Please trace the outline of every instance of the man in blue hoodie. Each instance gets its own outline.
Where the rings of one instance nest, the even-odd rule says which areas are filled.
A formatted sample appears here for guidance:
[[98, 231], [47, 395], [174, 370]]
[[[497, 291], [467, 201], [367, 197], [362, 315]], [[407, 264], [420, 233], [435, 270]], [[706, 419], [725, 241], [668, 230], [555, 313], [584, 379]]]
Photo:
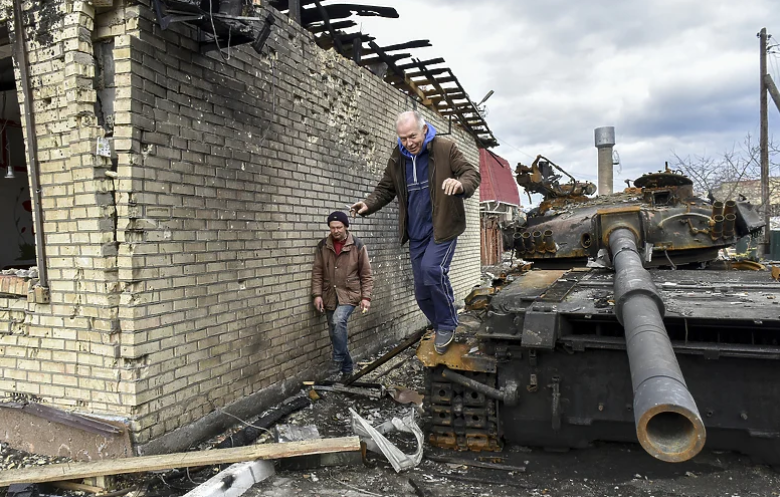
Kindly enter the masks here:
[[397, 197], [399, 208], [399, 238], [402, 245], [408, 240], [415, 285], [415, 296], [419, 306], [435, 330], [434, 347], [439, 354], [445, 353], [453, 339], [458, 322], [453, 293], [448, 274], [458, 237], [466, 228], [463, 199], [472, 196], [481, 182], [478, 170], [466, 161], [454, 142], [435, 135], [436, 131], [416, 110], [399, 114], [396, 124], [398, 143], [389, 160], [382, 179], [366, 199], [351, 206], [351, 211], [366, 217], [379, 210]]

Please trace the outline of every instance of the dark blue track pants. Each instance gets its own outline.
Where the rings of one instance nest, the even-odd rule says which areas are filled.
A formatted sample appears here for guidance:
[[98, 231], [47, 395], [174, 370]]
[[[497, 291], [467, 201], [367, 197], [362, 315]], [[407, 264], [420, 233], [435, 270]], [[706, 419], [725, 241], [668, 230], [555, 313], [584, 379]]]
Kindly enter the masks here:
[[431, 323], [435, 330], [454, 330], [458, 324], [458, 319], [454, 302], [454, 295], [448, 276], [450, 264], [455, 251], [457, 239], [439, 244], [435, 243], [432, 235], [427, 239], [420, 241], [409, 240], [410, 253], [414, 279], [415, 295], [419, 307]]

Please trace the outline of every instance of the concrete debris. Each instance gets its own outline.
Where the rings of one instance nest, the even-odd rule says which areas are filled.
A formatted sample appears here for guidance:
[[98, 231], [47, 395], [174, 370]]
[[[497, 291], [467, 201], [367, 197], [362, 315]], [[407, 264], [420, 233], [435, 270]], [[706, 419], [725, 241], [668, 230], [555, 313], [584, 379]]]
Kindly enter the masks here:
[[40, 493], [38, 485], [33, 483], [25, 483], [23, 484], [13, 484], [9, 486], [7, 493], [7, 497], [39, 497]]
[[397, 402], [401, 404], [414, 404], [422, 408], [423, 400], [423, 396], [416, 391], [398, 386], [393, 386], [388, 389], [388, 394]]
[[[411, 410], [409, 415], [402, 419], [396, 417], [374, 428], [354, 410], [350, 408], [353, 419], [353, 430], [372, 452], [381, 452], [389, 460], [395, 471], [400, 472], [418, 466], [422, 460], [423, 450], [423, 434], [415, 420], [415, 409]], [[411, 455], [406, 455], [388, 440], [384, 435], [395, 430], [413, 434], [417, 440], [417, 451]]]
[[309, 440], [315, 440], [321, 438], [316, 425], [308, 425], [300, 426], [289, 424], [284, 424], [276, 426], [276, 442], [281, 443]]
[[250, 461], [234, 464], [225, 470], [219, 473], [209, 480], [187, 493], [184, 497], [239, 497], [256, 484], [270, 477], [275, 474], [274, 466], [272, 461]]
[[29, 279], [33, 279], [38, 278], [39, 273], [37, 267], [34, 266], [28, 269], [6, 269], [1, 271], [2, 275], [9, 275], [16, 276], [22, 278]]

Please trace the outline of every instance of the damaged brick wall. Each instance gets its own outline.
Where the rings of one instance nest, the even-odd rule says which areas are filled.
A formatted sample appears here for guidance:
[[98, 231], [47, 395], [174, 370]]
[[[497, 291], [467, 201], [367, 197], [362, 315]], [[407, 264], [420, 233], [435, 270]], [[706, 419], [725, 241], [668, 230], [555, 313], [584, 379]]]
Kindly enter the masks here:
[[[95, 58], [93, 47], [96, 13], [91, 3], [71, 0], [55, 1], [36, 0], [24, 3], [23, 27], [28, 52], [34, 130], [37, 137], [44, 232], [51, 302], [36, 301], [35, 296], [0, 299], [0, 396], [37, 401], [70, 409], [129, 417], [132, 405], [124, 395], [121, 374], [121, 335], [119, 331], [119, 304], [120, 290], [117, 267], [115, 175], [111, 159], [95, 155], [96, 141], [107, 134], [96, 115]], [[10, 1], [4, 1], [0, 16], [13, 33], [13, 8]], [[24, 101], [18, 62], [14, 59], [20, 103]], [[5, 323], [8, 309], [14, 324], [6, 331]], [[23, 320], [17, 315], [23, 310]]]
[[[395, 140], [394, 125], [396, 114], [411, 107], [409, 98], [352, 62], [314, 45], [310, 34], [280, 15], [262, 57], [247, 48], [231, 48], [223, 60], [217, 53], [199, 54], [192, 33], [185, 29], [160, 30], [149, 10], [143, 9], [141, 37], [131, 40], [134, 96], [132, 106], [144, 192], [136, 195], [137, 212], [146, 227], [136, 243], [120, 243], [136, 273], [143, 275], [133, 295], [133, 306], [146, 312], [147, 329], [137, 328], [137, 348], [148, 351], [151, 373], [138, 383], [138, 426], [137, 441], [141, 444], [201, 418], [207, 413], [264, 389], [293, 390], [300, 379], [315, 376], [329, 358], [330, 346], [324, 318], [312, 310], [309, 285], [314, 246], [327, 232], [324, 220], [328, 213], [365, 196], [378, 181]], [[356, 220], [351, 230], [369, 246], [377, 286], [370, 314], [352, 317], [350, 346], [355, 355], [364, 356], [383, 341], [398, 338], [426, 324], [414, 301], [407, 249], [397, 243], [397, 211], [393, 205], [369, 219]], [[469, 204], [469, 232], [461, 238], [453, 273], [459, 299], [479, 276], [478, 203], [473, 199]], [[454, 135], [472, 163], [479, 164], [475, 142], [458, 129]], [[447, 124], [427, 113], [442, 133]]]
[[[194, 31], [182, 26], [161, 31], [148, 4], [115, 2], [113, 7], [95, 10], [88, 3], [60, 0], [48, 29], [51, 41], [36, 39], [45, 2], [31, 2], [37, 25], [29, 27], [37, 126], [40, 131], [45, 228], [51, 278], [52, 305], [27, 304], [24, 333], [0, 334], [0, 347], [20, 361], [0, 363], [0, 391], [30, 393], [53, 405], [72, 406], [86, 412], [117, 414], [129, 418], [135, 443], [148, 452], [187, 447], [193, 439], [233, 421], [217, 414], [226, 405], [235, 414], [249, 414], [263, 399], [277, 399], [320, 371], [331, 354], [326, 324], [312, 309], [308, 286], [314, 246], [327, 232], [324, 217], [369, 193], [378, 180], [395, 141], [394, 124], [396, 114], [411, 107], [410, 99], [352, 62], [316, 46], [310, 34], [280, 15], [262, 57], [246, 47], [232, 47], [224, 60], [216, 53], [201, 55]], [[407, 248], [397, 245], [397, 210], [393, 204], [370, 218], [356, 220], [352, 229], [369, 247], [376, 283], [371, 313], [352, 317], [350, 346], [354, 356], [364, 356], [384, 342], [403, 336], [426, 324], [414, 301]], [[467, 202], [468, 232], [461, 237], [451, 272], [458, 301], [479, 278], [479, 217], [477, 196]], [[469, 136], [454, 126], [452, 137], [476, 167], [478, 151]], [[113, 139], [112, 158], [95, 156], [95, 142], [102, 135]], [[447, 132], [447, 122], [423, 110], [440, 132]], [[44, 364], [60, 374], [43, 378]], [[32, 357], [21, 369], [21, 357]]]

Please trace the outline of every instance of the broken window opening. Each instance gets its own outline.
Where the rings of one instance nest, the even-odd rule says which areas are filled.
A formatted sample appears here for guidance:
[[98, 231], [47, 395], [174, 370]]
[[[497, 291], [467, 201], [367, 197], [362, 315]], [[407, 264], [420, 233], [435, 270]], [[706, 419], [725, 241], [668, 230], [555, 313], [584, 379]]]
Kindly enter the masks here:
[[0, 241], [0, 266], [1, 270], [16, 269], [28, 269], [36, 264], [36, 254], [29, 180], [21, 118], [21, 111], [16, 90], [13, 68], [12, 58], [8, 56], [0, 59], [0, 232], [6, 234]]

